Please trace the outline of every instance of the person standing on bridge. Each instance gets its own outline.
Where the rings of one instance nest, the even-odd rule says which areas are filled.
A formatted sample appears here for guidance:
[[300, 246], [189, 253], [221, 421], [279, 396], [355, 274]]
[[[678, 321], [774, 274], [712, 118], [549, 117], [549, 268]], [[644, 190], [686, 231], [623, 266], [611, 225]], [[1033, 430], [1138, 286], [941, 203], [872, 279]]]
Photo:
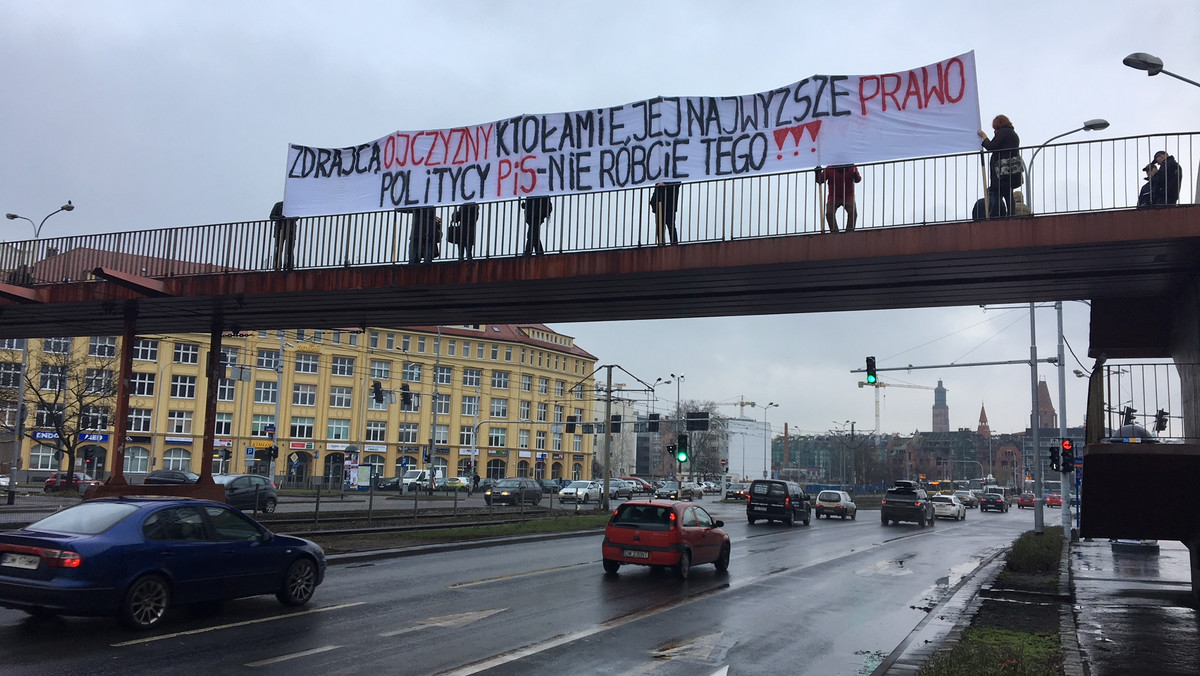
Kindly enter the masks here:
[[992, 122], [994, 137], [990, 139], [982, 129], [977, 132], [982, 139], [981, 146], [991, 152], [990, 165], [990, 176], [991, 184], [988, 189], [988, 217], [997, 217], [1012, 214], [1014, 205], [1013, 191], [1023, 184], [1022, 163], [1019, 152], [1020, 140], [1011, 121], [1004, 115], [997, 115]]
[[412, 226], [409, 247], [409, 264], [415, 264], [433, 261], [437, 254], [437, 242], [439, 238], [439, 222], [433, 207], [419, 207], [408, 209], [401, 209], [402, 213], [412, 214]]
[[836, 214], [838, 207], [844, 208], [847, 213], [845, 231], [849, 232], [855, 229], [857, 213], [854, 184], [862, 181], [861, 174], [854, 164], [832, 166], [824, 169], [817, 167], [815, 179], [817, 183], [827, 183], [829, 188], [825, 214], [827, 224], [831, 233], [838, 233]]
[[523, 255], [528, 256], [545, 254], [541, 241], [540, 232], [542, 224], [549, 216], [553, 208], [550, 198], [546, 195], [521, 199], [521, 207], [524, 211], [524, 219], [527, 226], [527, 236]]
[[657, 182], [651, 197], [650, 205], [651, 211], [655, 214], [656, 226], [657, 246], [665, 245], [665, 239], [669, 235], [671, 245], [678, 245], [678, 237], [675, 222], [679, 191], [681, 186], [680, 182]]
[[275, 270], [292, 270], [294, 266], [294, 255], [297, 221], [299, 219], [285, 217], [283, 213], [283, 201], [274, 204], [269, 218], [274, 225], [274, 248], [273, 265]]
[[1138, 206], [1160, 206], [1177, 204], [1182, 181], [1182, 174], [1179, 166], [1174, 157], [1170, 155], [1164, 150], [1160, 150], [1153, 156], [1152, 161], [1145, 169], [1149, 187], [1148, 196], [1148, 204], [1140, 197]]
[[459, 206], [452, 215], [450, 228], [457, 228], [457, 239], [448, 235], [448, 240], [458, 245], [458, 260], [473, 260], [473, 250], [475, 243], [479, 206], [474, 202], [466, 202]]

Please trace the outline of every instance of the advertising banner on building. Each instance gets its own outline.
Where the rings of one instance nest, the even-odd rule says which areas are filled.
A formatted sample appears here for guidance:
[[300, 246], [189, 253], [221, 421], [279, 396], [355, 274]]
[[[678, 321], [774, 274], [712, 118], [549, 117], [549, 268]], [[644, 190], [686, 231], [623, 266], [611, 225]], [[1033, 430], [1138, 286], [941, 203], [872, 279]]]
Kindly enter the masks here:
[[615, 190], [652, 185], [661, 181], [696, 181], [768, 174], [837, 164], [862, 163], [978, 150], [980, 117], [973, 51], [935, 63], [912, 69], [872, 75], [816, 75], [763, 92], [730, 96], [662, 96], [610, 107], [551, 114], [524, 114], [492, 122], [433, 130], [399, 131], [349, 147], [324, 148], [292, 144], [288, 151], [284, 211], [288, 217], [305, 217]]

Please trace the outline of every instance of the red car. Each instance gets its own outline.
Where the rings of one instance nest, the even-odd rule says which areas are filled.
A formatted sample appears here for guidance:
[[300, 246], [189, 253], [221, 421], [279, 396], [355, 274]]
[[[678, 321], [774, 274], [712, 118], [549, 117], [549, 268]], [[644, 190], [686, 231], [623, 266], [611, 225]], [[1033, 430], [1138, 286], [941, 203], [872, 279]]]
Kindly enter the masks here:
[[621, 477], [623, 480], [632, 482], [634, 485], [634, 492], [643, 494], [652, 495], [655, 490], [654, 486], [645, 480], [638, 477]]
[[1051, 507], [1062, 507], [1062, 496], [1058, 493], [1050, 493], [1045, 498], [1045, 502], [1046, 506]]
[[1019, 509], [1026, 508], [1035, 508], [1036, 498], [1034, 492], [1024, 492], [1017, 497], [1017, 505]]
[[[44, 482], [44, 492], [48, 492], [68, 489], [69, 472], [55, 472]], [[74, 472], [74, 479], [77, 489], [81, 494], [85, 492], [88, 487], [94, 485], [101, 485], [102, 482], [94, 479], [85, 473], [79, 472]]]
[[729, 534], [723, 530], [723, 521], [713, 519], [709, 513], [701, 507], [687, 502], [656, 500], [640, 500], [625, 502], [615, 510], [607, 525], [602, 547], [603, 568], [607, 573], [614, 574], [625, 564], [671, 567], [679, 579], [687, 580], [692, 565], [713, 563], [718, 571], [726, 571], [729, 565], [731, 546]]

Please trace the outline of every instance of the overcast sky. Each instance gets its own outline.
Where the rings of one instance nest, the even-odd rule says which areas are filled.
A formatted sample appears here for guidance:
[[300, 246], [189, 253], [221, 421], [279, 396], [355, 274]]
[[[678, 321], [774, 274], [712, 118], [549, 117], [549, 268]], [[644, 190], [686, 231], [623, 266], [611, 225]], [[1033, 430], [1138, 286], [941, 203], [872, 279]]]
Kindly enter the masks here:
[[[47, 221], [43, 235], [104, 232], [262, 219], [282, 196], [288, 142], [329, 147], [365, 142], [395, 131], [479, 123], [523, 113], [551, 112], [614, 105], [658, 95], [737, 95], [766, 90], [816, 73], [861, 74], [899, 71], [975, 50], [982, 116], [1007, 114], [1028, 146], [1101, 117], [1113, 126], [1089, 139], [1196, 130], [1200, 89], [1162, 74], [1152, 78], [1121, 65], [1122, 57], [1138, 50], [1158, 55], [1169, 71], [1200, 80], [1200, 3], [1093, 0], [1087, 3], [865, 2], [501, 2], [318, 2], [0, 1], [0, 110], [0, 209], [39, 220], [70, 198], [78, 208]], [[880, 367], [1026, 359], [1031, 345], [1025, 310], [968, 308], [619, 323], [555, 325], [606, 364], [617, 364], [649, 382], [683, 372], [682, 399], [777, 402], [766, 418], [774, 426], [822, 433], [849, 419], [862, 431], [874, 427], [874, 394], [857, 386], [866, 354], [876, 355]], [[976, 427], [982, 403], [996, 432], [1024, 430], [1030, 417], [1030, 374], [1027, 366], [880, 372], [884, 382], [947, 387], [951, 428]], [[895, 387], [881, 391], [883, 431], [930, 430], [933, 392]], [[1081, 425], [1085, 383], [1070, 371], [1088, 367], [1088, 312], [1083, 303], [1066, 303], [1066, 339], [1083, 366], [1068, 353], [1068, 423]], [[1039, 357], [1055, 352], [1055, 313], [1049, 308], [1037, 311]], [[32, 229], [23, 221], [4, 221], [4, 240], [30, 239]], [[1057, 401], [1057, 377], [1049, 364], [1040, 366]], [[672, 403], [674, 386], [659, 390]], [[746, 411], [761, 420], [763, 408]]]

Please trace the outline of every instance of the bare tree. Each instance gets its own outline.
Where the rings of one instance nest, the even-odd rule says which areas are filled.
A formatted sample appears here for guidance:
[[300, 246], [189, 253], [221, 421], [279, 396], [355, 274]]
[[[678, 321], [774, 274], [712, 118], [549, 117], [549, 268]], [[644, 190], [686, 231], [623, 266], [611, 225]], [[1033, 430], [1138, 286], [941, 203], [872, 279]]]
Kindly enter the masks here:
[[[39, 349], [29, 349], [24, 379], [9, 377], [14, 372], [19, 373], [20, 364], [6, 363], [0, 365], [0, 429], [13, 431], [44, 445], [52, 445], [67, 461], [67, 486], [74, 491], [76, 466], [83, 448], [94, 443], [85, 439], [85, 434], [109, 430], [116, 397], [117, 365], [115, 338], [94, 338], [87, 340], [68, 338], [47, 338], [40, 341]], [[24, 409], [21, 408], [21, 387], [25, 392]]]

